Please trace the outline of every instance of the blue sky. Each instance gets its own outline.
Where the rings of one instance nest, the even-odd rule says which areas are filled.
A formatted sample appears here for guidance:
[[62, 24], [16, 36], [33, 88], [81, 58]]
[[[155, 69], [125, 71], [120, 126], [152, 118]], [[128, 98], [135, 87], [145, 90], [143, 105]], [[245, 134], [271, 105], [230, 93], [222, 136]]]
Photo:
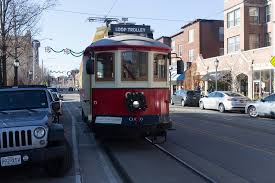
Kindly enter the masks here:
[[[192, 1], [188, 0], [141, 0], [137, 1], [125, 0], [101, 0], [97, 1], [93, 0], [59, 0], [58, 4], [55, 8], [44, 13], [40, 25], [41, 33], [36, 38], [46, 40], [41, 41], [40, 56], [40, 63], [42, 59], [45, 65], [49, 70], [58, 71], [67, 71], [78, 67], [82, 58], [76, 58], [70, 55], [50, 53], [45, 53], [44, 47], [49, 46], [57, 50], [60, 50], [64, 48], [69, 48], [76, 52], [81, 51], [91, 43], [96, 27], [103, 25], [100, 23], [91, 23], [87, 21], [87, 17], [95, 15], [106, 15], [114, 3], [116, 2], [109, 16], [136, 17], [140, 19], [130, 18], [128, 22], [134, 22], [138, 24], [148, 24], [155, 31], [154, 36], [156, 38], [163, 35], [168, 36], [173, 34], [179, 31], [181, 26], [197, 18], [218, 19], [223, 19], [223, 0], [196, 0]], [[63, 10], [83, 13], [84, 14], [76, 13], [62, 12]], [[170, 21], [166, 20], [151, 20], [154, 19], [169, 19]], [[50, 38], [53, 40], [48, 40], [44, 38]], [[171, 21], [172, 20], [179, 20], [177, 21]]]

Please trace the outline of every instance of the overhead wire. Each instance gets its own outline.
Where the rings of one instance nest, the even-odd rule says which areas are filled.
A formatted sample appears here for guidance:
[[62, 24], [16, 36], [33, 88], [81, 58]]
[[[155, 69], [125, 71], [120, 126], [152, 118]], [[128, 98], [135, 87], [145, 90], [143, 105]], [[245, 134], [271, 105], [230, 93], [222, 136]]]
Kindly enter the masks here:
[[115, 0], [112, 5], [111, 7], [105, 16], [105, 18], [107, 18], [115, 6], [118, 0]]

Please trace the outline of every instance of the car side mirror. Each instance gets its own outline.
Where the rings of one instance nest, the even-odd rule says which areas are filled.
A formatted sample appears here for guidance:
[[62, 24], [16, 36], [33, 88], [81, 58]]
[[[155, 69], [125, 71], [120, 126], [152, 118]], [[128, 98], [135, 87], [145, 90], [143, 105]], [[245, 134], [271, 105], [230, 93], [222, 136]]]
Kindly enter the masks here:
[[54, 101], [58, 102], [59, 101], [61, 100], [57, 97], [53, 99], [55, 100]]
[[95, 68], [94, 63], [95, 61], [94, 56], [94, 52], [91, 57], [87, 60], [86, 65], [86, 70], [87, 74], [92, 75], [94, 74], [94, 68], [95, 70], [94, 66]]
[[263, 99], [259, 100], [262, 102], [265, 102], [265, 100]]
[[60, 109], [60, 103], [58, 102], [53, 102], [51, 105], [52, 109], [54, 112], [58, 112]]

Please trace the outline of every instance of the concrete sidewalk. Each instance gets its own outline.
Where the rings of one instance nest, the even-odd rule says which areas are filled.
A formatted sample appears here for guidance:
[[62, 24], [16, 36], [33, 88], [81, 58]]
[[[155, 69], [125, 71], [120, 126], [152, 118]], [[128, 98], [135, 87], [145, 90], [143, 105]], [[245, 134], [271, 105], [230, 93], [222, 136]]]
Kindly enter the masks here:
[[65, 104], [66, 113], [71, 117], [72, 123], [72, 137], [73, 145], [72, 145], [74, 152], [75, 171], [76, 177], [76, 183], [88, 183], [92, 182], [99, 183], [117, 183], [121, 182], [121, 181], [115, 170], [112, 165], [107, 156], [97, 143], [90, 130], [85, 123], [81, 121], [80, 111], [79, 106], [79, 102], [69, 102]]

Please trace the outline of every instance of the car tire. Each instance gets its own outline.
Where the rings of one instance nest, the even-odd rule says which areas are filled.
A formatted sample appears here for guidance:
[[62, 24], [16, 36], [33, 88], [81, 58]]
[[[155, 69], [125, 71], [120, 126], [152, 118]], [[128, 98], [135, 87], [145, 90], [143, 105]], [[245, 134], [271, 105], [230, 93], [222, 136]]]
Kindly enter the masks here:
[[255, 106], [250, 106], [248, 109], [248, 115], [253, 118], [254, 118], [258, 117], [258, 113]]
[[186, 100], [182, 100], [181, 102], [181, 106], [184, 107], [186, 106], [185, 101]]
[[219, 107], [219, 112], [224, 113], [225, 112], [225, 108], [223, 104], [220, 104]]
[[173, 105], [174, 105], [174, 103], [172, 99], [171, 98], [170, 104]]
[[199, 105], [200, 109], [202, 110], [206, 109], [204, 107], [204, 103], [202, 102], [200, 102]]
[[65, 147], [65, 151], [64, 156], [61, 157], [57, 159], [52, 160], [46, 163], [45, 169], [47, 173], [50, 177], [61, 177], [63, 176], [71, 169], [72, 165], [72, 150], [67, 140], [66, 139], [64, 143]]

